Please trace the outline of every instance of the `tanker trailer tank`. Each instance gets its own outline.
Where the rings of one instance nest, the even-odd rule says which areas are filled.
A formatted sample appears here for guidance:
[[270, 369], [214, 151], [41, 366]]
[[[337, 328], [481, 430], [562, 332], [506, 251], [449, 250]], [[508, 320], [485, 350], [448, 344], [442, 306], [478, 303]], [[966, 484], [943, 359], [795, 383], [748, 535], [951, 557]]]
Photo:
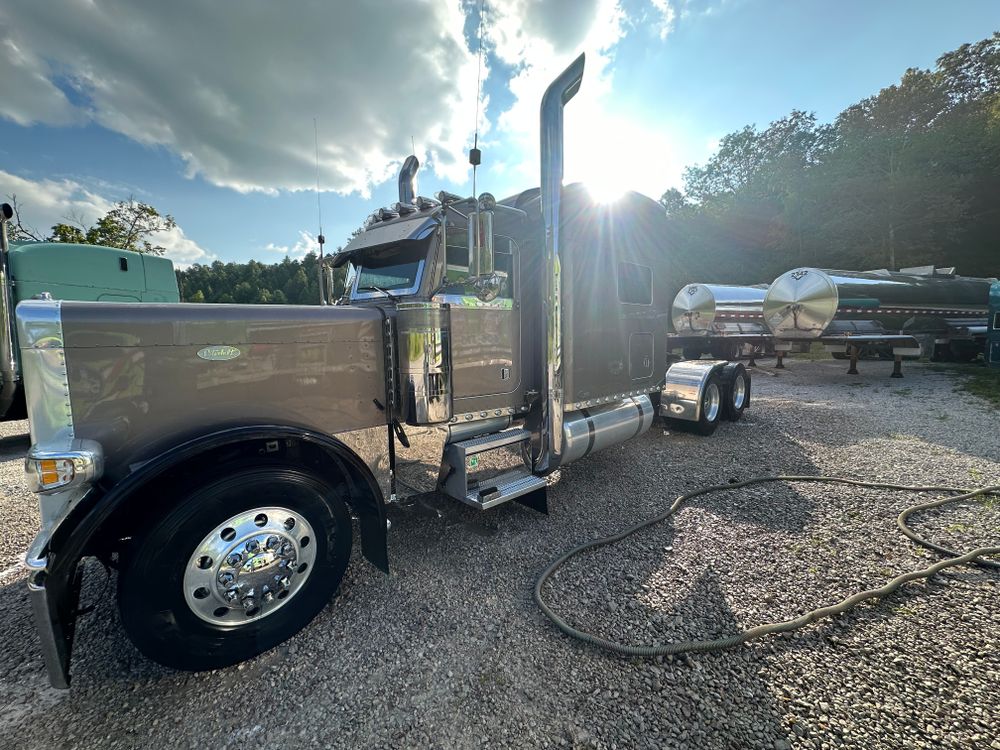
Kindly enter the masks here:
[[927, 275], [880, 271], [861, 272], [799, 268], [779, 276], [768, 288], [763, 303], [764, 321], [776, 338], [787, 340], [819, 339], [828, 333], [833, 321], [872, 320], [879, 322], [885, 331], [913, 333], [946, 329], [944, 320], [985, 319], [990, 280], [950, 275]]
[[767, 289], [767, 285], [748, 286], [705, 284], [686, 285], [675, 297], [672, 307], [672, 321], [674, 329], [678, 334], [691, 335], [717, 333], [716, 324], [728, 322], [761, 321], [763, 314], [763, 303]]
[[670, 337], [672, 347], [682, 347], [685, 359], [697, 359], [706, 351], [717, 359], [736, 359], [747, 343], [752, 360], [754, 353], [763, 353], [770, 345], [771, 334], [763, 323], [763, 300], [767, 289], [767, 285], [749, 286], [693, 283], [686, 285], [674, 298], [671, 311], [674, 334]]

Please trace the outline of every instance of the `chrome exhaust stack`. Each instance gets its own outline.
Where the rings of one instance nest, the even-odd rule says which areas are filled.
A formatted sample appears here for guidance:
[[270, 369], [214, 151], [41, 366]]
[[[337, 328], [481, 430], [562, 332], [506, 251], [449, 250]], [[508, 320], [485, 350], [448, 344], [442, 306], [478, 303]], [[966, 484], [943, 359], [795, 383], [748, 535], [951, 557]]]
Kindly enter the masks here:
[[11, 281], [9, 261], [8, 222], [14, 217], [13, 208], [7, 203], [0, 204], [0, 330], [0, 379], [0, 414], [7, 413], [14, 401], [20, 379], [20, 370], [16, 350], [16, 344], [13, 289]]
[[544, 363], [545, 377], [542, 385], [539, 451], [534, 460], [534, 473], [547, 474], [558, 468], [562, 462], [564, 449], [563, 411], [564, 403], [562, 356], [560, 229], [560, 206], [564, 164], [563, 109], [579, 90], [584, 72], [585, 55], [581, 54], [549, 86], [543, 96], [540, 109], [541, 207], [545, 235], [544, 240], [545, 263], [543, 296], [544, 304], [544, 325], [539, 337], [539, 346], [543, 348], [540, 361]]
[[398, 194], [400, 204], [406, 204], [413, 205], [416, 197], [416, 175], [419, 169], [420, 163], [415, 155], [410, 155], [405, 159], [400, 171], [398, 178]]

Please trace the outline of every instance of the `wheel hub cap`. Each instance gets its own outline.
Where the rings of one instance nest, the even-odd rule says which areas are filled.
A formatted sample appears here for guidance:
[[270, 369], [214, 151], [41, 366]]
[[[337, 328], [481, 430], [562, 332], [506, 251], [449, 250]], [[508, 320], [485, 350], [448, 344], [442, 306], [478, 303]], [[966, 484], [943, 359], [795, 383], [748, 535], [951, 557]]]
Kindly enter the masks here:
[[270, 615], [291, 599], [301, 588], [311, 573], [316, 554], [315, 536], [309, 523], [297, 512], [281, 507], [263, 507], [250, 510], [228, 519], [210, 532], [195, 549], [186, 566], [183, 583], [186, 603], [199, 618], [217, 625], [236, 626]]
[[707, 421], [712, 422], [716, 420], [719, 411], [720, 401], [719, 387], [714, 383], [709, 383], [707, 388], [703, 407]]
[[738, 409], [742, 408], [745, 399], [746, 385], [744, 378], [740, 377], [737, 377], [734, 383], [733, 390], [733, 404], [737, 410]]

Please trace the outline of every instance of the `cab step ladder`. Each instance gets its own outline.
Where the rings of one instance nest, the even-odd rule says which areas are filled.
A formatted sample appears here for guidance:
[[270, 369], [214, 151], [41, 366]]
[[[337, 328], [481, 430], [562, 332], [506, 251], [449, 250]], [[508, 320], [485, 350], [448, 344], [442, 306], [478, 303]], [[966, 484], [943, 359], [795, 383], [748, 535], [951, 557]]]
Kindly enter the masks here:
[[514, 499], [540, 512], [547, 513], [546, 494], [546, 481], [527, 470], [520, 461], [513, 461], [514, 465], [506, 470], [493, 471], [491, 476], [482, 477], [481, 460], [489, 462], [491, 455], [499, 461], [511, 457], [510, 447], [518, 451], [530, 441], [531, 433], [522, 428], [514, 428], [449, 444], [445, 448], [439, 482], [444, 494], [474, 507], [485, 510]]

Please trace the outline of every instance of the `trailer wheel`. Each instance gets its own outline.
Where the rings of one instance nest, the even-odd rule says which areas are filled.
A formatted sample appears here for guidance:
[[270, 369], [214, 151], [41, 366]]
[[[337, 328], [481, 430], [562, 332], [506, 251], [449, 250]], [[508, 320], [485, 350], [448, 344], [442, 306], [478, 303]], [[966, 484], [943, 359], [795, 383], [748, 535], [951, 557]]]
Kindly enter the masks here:
[[732, 340], [721, 340], [713, 343], [711, 347], [711, 354], [715, 359], [734, 360], [739, 358], [741, 348], [739, 342]]
[[730, 421], [739, 421], [750, 402], [751, 380], [743, 364], [737, 364], [731, 371], [725, 390], [723, 415]]
[[722, 381], [718, 374], [712, 374], [706, 382], [703, 390], [699, 418], [697, 422], [688, 422], [694, 432], [703, 436], [711, 435], [717, 428], [722, 415], [724, 401], [723, 396], [726, 389], [723, 386]]
[[197, 479], [172, 492], [177, 498], [165, 514], [134, 535], [121, 566], [118, 595], [119, 609], [127, 635], [144, 655], [165, 666], [188, 670], [214, 669], [240, 662], [270, 649], [298, 632], [325, 606], [340, 584], [351, 553], [352, 529], [348, 509], [331, 483], [291, 465], [235, 467], [219, 478]]
[[696, 360], [701, 358], [702, 354], [702, 348], [687, 346], [682, 348], [682, 355], [685, 360]]

